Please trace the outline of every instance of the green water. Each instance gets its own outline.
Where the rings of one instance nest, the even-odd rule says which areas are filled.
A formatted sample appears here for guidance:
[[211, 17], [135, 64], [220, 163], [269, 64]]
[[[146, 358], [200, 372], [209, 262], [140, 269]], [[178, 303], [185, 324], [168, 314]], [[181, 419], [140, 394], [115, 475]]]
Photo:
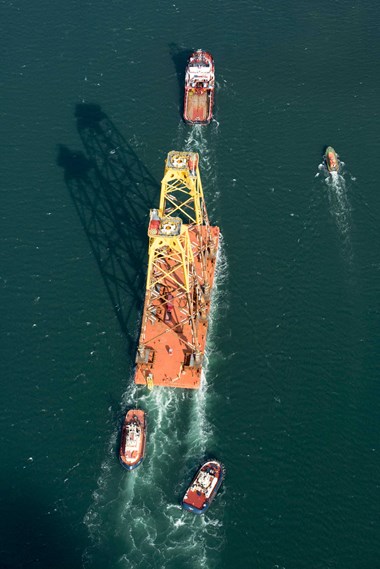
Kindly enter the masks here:
[[[68, 0], [61, 4], [44, 1], [2, 0], [1, 9], [3, 55], [1, 79], [2, 183], [0, 280], [2, 293], [1, 534], [0, 566], [5, 568], [172, 569], [246, 567], [258, 569], [371, 569], [379, 566], [379, 389], [380, 291], [378, 158], [379, 154], [379, 6], [373, 2], [247, 2], [206, 1], [198, 6], [186, 1], [136, 3]], [[150, 394], [133, 386], [131, 378], [145, 281], [147, 210], [157, 204], [166, 153], [173, 149], [198, 150], [209, 217], [223, 232], [203, 388], [197, 393], [156, 389]], [[186, 127], [180, 119], [184, 68], [189, 52], [202, 46], [215, 57], [217, 81], [215, 119], [208, 129]], [[206, 516], [198, 518], [180, 510], [179, 503], [191, 475], [205, 456], [215, 456], [227, 466], [226, 482]], [[125, 473], [116, 460], [119, 430], [124, 411], [136, 403], [148, 410], [149, 430], [146, 461], [134, 473]], [[344, 163], [340, 177], [328, 177], [321, 165], [324, 148], [331, 143]]]

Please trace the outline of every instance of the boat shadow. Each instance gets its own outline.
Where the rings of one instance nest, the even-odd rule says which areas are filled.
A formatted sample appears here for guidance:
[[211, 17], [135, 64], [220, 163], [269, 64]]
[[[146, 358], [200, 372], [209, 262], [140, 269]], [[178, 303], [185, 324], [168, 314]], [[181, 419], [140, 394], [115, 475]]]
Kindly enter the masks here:
[[159, 185], [141, 161], [132, 147], [98, 105], [92, 104], [77, 104], [75, 111], [77, 129], [85, 151], [73, 151], [61, 143], [58, 147], [57, 164], [64, 169], [64, 179], [97, 263], [123, 334], [128, 342], [128, 350], [133, 351], [136, 345], [138, 332], [136, 325], [138, 311], [142, 309], [144, 297], [147, 251], [147, 222], [150, 205], [156, 203], [159, 192]]
[[182, 49], [175, 43], [173, 42], [169, 44], [169, 52], [175, 68], [178, 84], [178, 104], [180, 117], [183, 119], [184, 103], [184, 87], [186, 68], [187, 62], [190, 56], [194, 50], [186, 49]]

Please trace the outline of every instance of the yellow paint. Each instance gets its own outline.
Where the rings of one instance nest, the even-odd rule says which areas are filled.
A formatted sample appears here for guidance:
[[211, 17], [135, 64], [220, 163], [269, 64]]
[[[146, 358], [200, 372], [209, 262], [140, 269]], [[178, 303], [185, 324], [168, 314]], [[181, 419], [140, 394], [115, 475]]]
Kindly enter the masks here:
[[152, 391], [154, 387], [153, 376], [150, 372], [147, 377], [147, 384], [148, 390]]

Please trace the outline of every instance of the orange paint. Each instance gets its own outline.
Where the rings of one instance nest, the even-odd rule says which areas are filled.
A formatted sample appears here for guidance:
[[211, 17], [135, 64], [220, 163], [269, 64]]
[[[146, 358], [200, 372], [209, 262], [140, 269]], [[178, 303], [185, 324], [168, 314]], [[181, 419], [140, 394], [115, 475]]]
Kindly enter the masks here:
[[[146, 356], [143, 362], [136, 363], [135, 383], [148, 385], [148, 378], [152, 378], [153, 385], [196, 389], [200, 387], [202, 367], [202, 361], [194, 367], [194, 352], [192, 329], [189, 321], [189, 312], [185, 292], [181, 289], [175, 290], [171, 279], [167, 278], [161, 285], [159, 298], [153, 300], [154, 316], [147, 320], [144, 342], [141, 337], [139, 342], [144, 344], [146, 348]], [[201, 258], [197, 253], [207, 240], [207, 226], [188, 226], [193, 253], [195, 270], [198, 276], [202, 275], [206, 271], [211, 291], [213, 285], [216, 261], [216, 255], [207, 257], [205, 269], [202, 267]], [[198, 318], [196, 324], [197, 336], [201, 358], [204, 354], [209, 322], [210, 300], [207, 300], [202, 318]], [[219, 227], [209, 227], [217, 250], [219, 242]], [[173, 276], [180, 278], [180, 274], [173, 270]], [[147, 306], [145, 302], [143, 320], [147, 310]], [[165, 259], [166, 263], [170, 266], [170, 259]], [[195, 296], [191, 290], [190, 298]], [[150, 304], [152, 309], [152, 299]]]

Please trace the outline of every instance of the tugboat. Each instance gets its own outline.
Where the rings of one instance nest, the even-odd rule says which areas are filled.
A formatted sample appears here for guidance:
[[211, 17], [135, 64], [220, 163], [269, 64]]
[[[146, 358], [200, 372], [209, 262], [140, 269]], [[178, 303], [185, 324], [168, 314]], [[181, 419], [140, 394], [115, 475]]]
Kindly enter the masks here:
[[213, 115], [214, 92], [215, 86], [215, 71], [213, 58], [211, 54], [200, 49], [192, 54], [187, 62], [185, 81], [184, 110], [184, 120], [189, 124], [197, 124], [206, 125], [210, 123]]
[[204, 463], [198, 471], [186, 492], [182, 501], [182, 505], [183, 509], [187, 510], [199, 515], [206, 512], [219, 489], [222, 483], [224, 476], [224, 468], [222, 464], [215, 460], [211, 460]]
[[122, 429], [121, 440], [119, 452], [119, 458], [123, 467], [128, 470], [132, 470], [139, 466], [144, 458], [146, 439], [146, 419], [144, 410], [132, 409], [127, 412]]
[[333, 172], [338, 172], [340, 168], [340, 164], [337, 153], [335, 151], [333, 147], [329, 146], [326, 149], [324, 156], [325, 163], [327, 168], [330, 173]]

